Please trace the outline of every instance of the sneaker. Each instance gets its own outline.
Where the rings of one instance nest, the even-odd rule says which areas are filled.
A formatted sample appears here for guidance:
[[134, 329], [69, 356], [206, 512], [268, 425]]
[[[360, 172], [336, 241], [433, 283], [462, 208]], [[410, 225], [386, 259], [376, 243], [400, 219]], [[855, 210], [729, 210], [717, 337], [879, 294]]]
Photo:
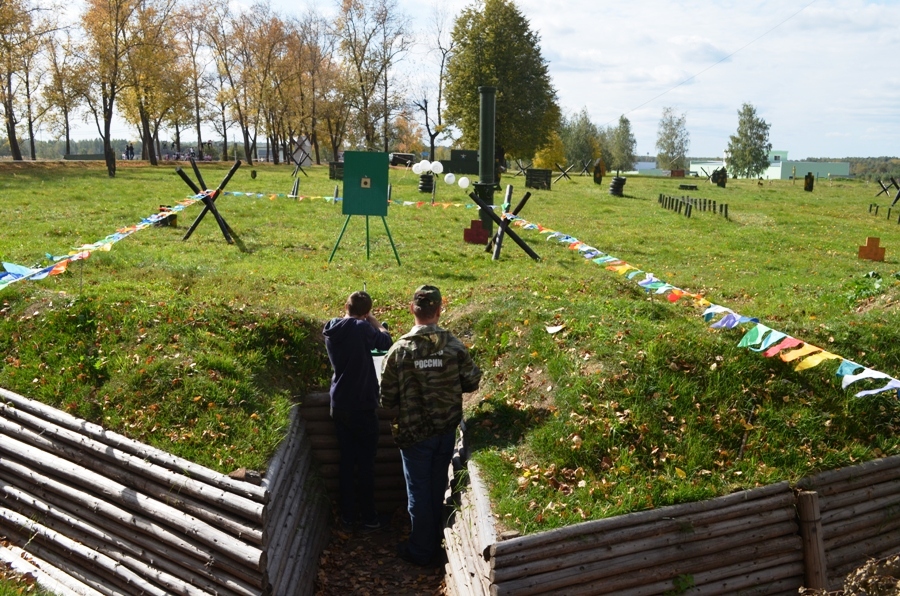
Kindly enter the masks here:
[[413, 557], [409, 550], [408, 543], [399, 543], [397, 549], [397, 554], [399, 558], [411, 564], [421, 567], [427, 567], [431, 566], [431, 561], [422, 561]]
[[370, 533], [378, 531], [382, 529], [382, 525], [377, 518], [372, 521], [362, 523], [361, 529], [363, 533]]
[[352, 521], [342, 516], [339, 520], [339, 529], [346, 533], [352, 533], [354, 529], [355, 523]]

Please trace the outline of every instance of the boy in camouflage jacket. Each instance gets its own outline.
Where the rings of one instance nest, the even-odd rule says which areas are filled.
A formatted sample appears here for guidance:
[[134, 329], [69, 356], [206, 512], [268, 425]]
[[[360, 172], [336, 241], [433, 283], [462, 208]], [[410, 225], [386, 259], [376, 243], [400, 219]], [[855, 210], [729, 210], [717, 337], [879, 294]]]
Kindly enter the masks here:
[[384, 359], [381, 383], [382, 407], [398, 410], [398, 416], [392, 427], [394, 437], [401, 451], [408, 494], [408, 507], [412, 528], [409, 540], [399, 546], [399, 555], [407, 561], [420, 565], [429, 565], [438, 553], [442, 537], [443, 499], [448, 483], [448, 472], [455, 442], [455, 431], [462, 418], [462, 394], [478, 389], [482, 374], [460, 340], [437, 325], [441, 313], [442, 299], [438, 288], [426, 285], [417, 289], [410, 307], [416, 324], [410, 331], [395, 342]]

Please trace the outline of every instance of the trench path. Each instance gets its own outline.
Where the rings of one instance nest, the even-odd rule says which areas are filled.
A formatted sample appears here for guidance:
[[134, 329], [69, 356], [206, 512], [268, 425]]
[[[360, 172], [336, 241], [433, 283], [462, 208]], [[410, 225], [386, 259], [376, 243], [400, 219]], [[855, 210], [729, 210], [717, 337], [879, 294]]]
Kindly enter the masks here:
[[443, 565], [426, 568], [415, 566], [399, 558], [396, 553], [397, 544], [407, 536], [409, 531], [408, 513], [401, 507], [390, 518], [382, 520], [383, 530], [367, 534], [359, 532], [345, 533], [336, 526], [332, 527], [330, 541], [320, 557], [315, 596], [378, 596], [446, 596]]

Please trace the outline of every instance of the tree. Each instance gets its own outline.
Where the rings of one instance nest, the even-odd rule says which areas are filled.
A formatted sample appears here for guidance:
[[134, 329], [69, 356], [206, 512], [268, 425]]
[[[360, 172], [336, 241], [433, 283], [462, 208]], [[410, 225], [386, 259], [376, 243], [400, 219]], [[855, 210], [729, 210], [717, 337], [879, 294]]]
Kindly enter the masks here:
[[479, 86], [497, 87], [495, 134], [496, 144], [509, 154], [521, 157], [531, 157], [550, 141], [551, 133], [558, 128], [561, 114], [546, 62], [540, 52], [540, 39], [512, 0], [485, 0], [483, 7], [471, 6], [463, 10], [454, 25], [452, 39], [456, 49], [448, 61], [447, 74], [445, 122], [459, 129], [462, 134], [460, 142], [463, 146], [477, 146], [479, 139]]
[[134, 14], [140, 6], [138, 0], [87, 0], [85, 11], [82, 15], [81, 22], [85, 34], [79, 54], [83, 76], [90, 82], [85, 95], [85, 100], [103, 141], [105, 160], [109, 177], [114, 177], [116, 172], [116, 156], [111, 143], [111, 129], [117, 99], [121, 91], [128, 86], [123, 67], [128, 52], [135, 43], [133, 27]]
[[[6, 134], [13, 160], [23, 160], [16, 129], [19, 120], [15, 113], [23, 103], [19, 97], [20, 93], [31, 94], [28, 66], [37, 50], [39, 40], [50, 31], [48, 24], [39, 22], [36, 18], [41, 9], [27, 0], [0, 0], [0, 107], [3, 111]], [[31, 98], [27, 97], [24, 103], [27, 111], [31, 106]]]
[[748, 177], [756, 177], [767, 169], [769, 165], [769, 159], [768, 155], [772, 147], [769, 141], [769, 133], [770, 125], [757, 115], [756, 108], [746, 102], [738, 113], [739, 118], [737, 133], [730, 136], [728, 146], [728, 167], [732, 172], [732, 176]]
[[566, 151], [563, 140], [557, 132], [552, 132], [548, 143], [535, 154], [533, 165], [536, 168], [553, 170], [555, 166], [565, 160]]
[[[449, 38], [447, 25], [448, 13], [445, 7], [435, 7], [432, 16], [431, 26], [433, 35], [429, 53], [437, 55], [437, 83], [435, 91], [424, 85], [418, 94], [421, 99], [413, 100], [413, 106], [422, 113], [425, 127], [429, 141], [429, 158], [435, 160], [435, 140], [445, 129], [442, 120], [443, 97], [446, 84], [447, 63], [454, 49], [453, 41]], [[429, 108], [429, 97], [433, 92], [436, 96], [433, 116]]]
[[622, 170], [630, 170], [634, 168], [636, 145], [636, 141], [631, 130], [630, 122], [623, 114], [620, 118], [616, 127], [610, 131], [610, 153], [608, 166], [610, 170], [614, 169], [618, 172]]
[[591, 120], [585, 107], [578, 113], [573, 115], [569, 118], [563, 118], [559, 132], [559, 136], [565, 151], [564, 159], [566, 164], [577, 164], [580, 168], [582, 161], [593, 160], [600, 157], [600, 144], [599, 139], [600, 135], [598, 127]]
[[687, 154], [690, 143], [690, 137], [686, 127], [686, 118], [684, 114], [677, 116], [672, 107], [665, 107], [660, 121], [656, 145], [657, 151], [657, 167], [667, 170], [678, 169], [683, 170], [687, 168]]
[[48, 122], [51, 130], [65, 139], [65, 155], [71, 154], [71, 118], [80, 104], [85, 93], [83, 82], [77, 75], [77, 71], [73, 66], [74, 59], [72, 39], [67, 32], [64, 38], [48, 37], [46, 54], [50, 71], [50, 79], [43, 92], [43, 98], [48, 111]]
[[386, 137], [390, 113], [398, 106], [391, 93], [389, 74], [391, 68], [408, 48], [411, 42], [407, 35], [408, 19], [401, 13], [396, 0], [343, 0], [334, 32], [339, 40], [339, 51], [347, 69], [347, 77], [350, 82], [347, 95], [356, 116], [356, 123], [367, 150], [374, 150], [378, 144], [376, 125], [381, 122], [381, 133], [384, 151], [388, 150]]

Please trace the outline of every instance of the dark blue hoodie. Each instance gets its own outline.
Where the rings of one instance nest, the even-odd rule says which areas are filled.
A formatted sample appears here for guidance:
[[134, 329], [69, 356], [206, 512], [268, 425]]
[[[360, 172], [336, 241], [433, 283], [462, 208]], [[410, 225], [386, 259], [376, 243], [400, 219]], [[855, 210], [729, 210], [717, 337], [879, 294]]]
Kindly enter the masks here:
[[389, 333], [377, 331], [368, 321], [348, 317], [331, 319], [323, 329], [328, 355], [334, 372], [330, 388], [331, 404], [332, 408], [352, 410], [375, 410], [379, 404], [379, 388], [371, 350], [388, 350], [393, 342]]

